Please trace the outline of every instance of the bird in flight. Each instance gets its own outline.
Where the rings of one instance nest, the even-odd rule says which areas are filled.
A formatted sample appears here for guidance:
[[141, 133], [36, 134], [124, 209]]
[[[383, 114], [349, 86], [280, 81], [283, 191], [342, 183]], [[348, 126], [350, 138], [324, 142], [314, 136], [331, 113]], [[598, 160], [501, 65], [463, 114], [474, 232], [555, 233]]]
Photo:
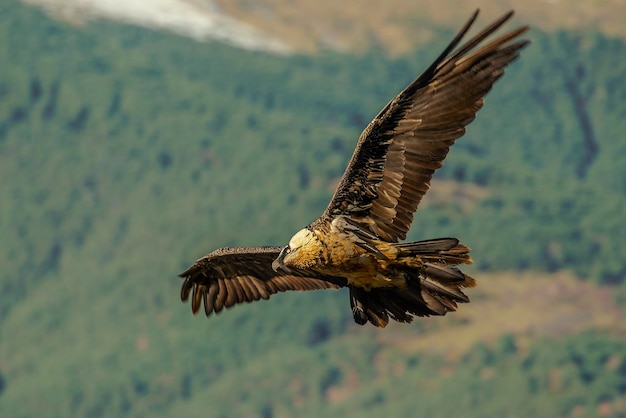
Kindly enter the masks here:
[[452, 144], [465, 133], [465, 128], [483, 105], [483, 97], [528, 42], [518, 37], [529, 29], [525, 25], [489, 41], [484, 41], [514, 15], [509, 12], [458, 47], [479, 14], [477, 10], [447, 47], [427, 69], [386, 105], [361, 134], [350, 162], [327, 208], [319, 218], [295, 234], [286, 246], [221, 248], [198, 260], [180, 275], [184, 280], [180, 297], [185, 302], [191, 297], [191, 311], [196, 314], [203, 305], [207, 316], [238, 304], [266, 299], [277, 292], [348, 288], [353, 317], [356, 323], [385, 327], [390, 320], [408, 323], [416, 316], [444, 315], [457, 309], [457, 304], [470, 301], [461, 289], [476, 286], [475, 280], [455, 266], [472, 263], [468, 248], [455, 238], [444, 238], [413, 242], [399, 242], [405, 239], [420, 201], [429, 188], [432, 175], [441, 166]]

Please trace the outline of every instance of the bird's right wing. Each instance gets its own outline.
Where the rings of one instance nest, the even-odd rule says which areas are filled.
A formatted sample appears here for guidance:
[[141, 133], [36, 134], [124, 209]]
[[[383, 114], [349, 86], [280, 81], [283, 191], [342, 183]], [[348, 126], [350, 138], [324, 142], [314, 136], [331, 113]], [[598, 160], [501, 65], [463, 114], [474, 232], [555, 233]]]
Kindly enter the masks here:
[[219, 249], [198, 260], [189, 268], [179, 275], [184, 279], [181, 291], [181, 301], [187, 301], [191, 294], [191, 307], [194, 314], [198, 312], [202, 303], [207, 316], [214, 312], [217, 313], [236, 304], [253, 302], [262, 299], [269, 299], [270, 295], [280, 292], [293, 290], [298, 291], [328, 289], [337, 289], [347, 285], [346, 279], [330, 276], [321, 276], [313, 272], [295, 270], [289, 273], [274, 271], [271, 266], [273, 260], [277, 258], [282, 248], [278, 247], [238, 247]]

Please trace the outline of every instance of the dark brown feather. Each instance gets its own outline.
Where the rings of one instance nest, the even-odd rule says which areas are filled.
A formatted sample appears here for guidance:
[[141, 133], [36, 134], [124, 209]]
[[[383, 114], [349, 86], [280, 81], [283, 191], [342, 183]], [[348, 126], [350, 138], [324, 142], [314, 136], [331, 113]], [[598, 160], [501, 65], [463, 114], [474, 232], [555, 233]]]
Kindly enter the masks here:
[[347, 284], [345, 279], [331, 276], [325, 276], [307, 271], [294, 271], [289, 274], [272, 270], [271, 263], [280, 253], [281, 247], [249, 247], [247, 248], [224, 248], [217, 250], [195, 262], [192, 266], [180, 275], [184, 280], [181, 290], [181, 300], [186, 301], [192, 294], [192, 310], [194, 314], [198, 312], [203, 302], [206, 315], [219, 312], [237, 304], [251, 302], [262, 299], [267, 299], [273, 294], [290, 290], [299, 291], [325, 289], [337, 289]]
[[490, 25], [453, 52], [476, 18], [476, 12], [445, 50], [422, 74], [382, 109], [361, 135], [351, 160], [327, 209], [314, 225], [324, 223], [340, 215], [352, 217], [364, 229], [384, 240], [394, 242], [404, 238], [413, 220], [413, 215], [427, 190], [434, 171], [441, 167], [451, 145], [465, 133], [465, 126], [471, 122], [483, 103], [483, 98], [502, 74], [505, 66], [517, 58], [520, 49], [526, 45], [527, 41], [512, 41], [526, 31], [527, 27], [516, 29], [476, 49], [484, 40], [500, 28], [514, 13], [508, 13]]

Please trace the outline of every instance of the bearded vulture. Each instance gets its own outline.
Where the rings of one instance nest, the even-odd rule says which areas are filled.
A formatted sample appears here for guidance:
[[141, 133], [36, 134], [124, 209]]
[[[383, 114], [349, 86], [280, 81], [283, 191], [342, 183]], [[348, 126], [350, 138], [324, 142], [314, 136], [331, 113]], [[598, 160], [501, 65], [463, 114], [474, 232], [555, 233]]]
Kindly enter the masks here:
[[470, 302], [461, 289], [476, 286], [475, 280], [454, 266], [471, 263], [470, 249], [453, 237], [403, 243], [418, 205], [428, 189], [432, 175], [441, 166], [452, 144], [465, 133], [465, 128], [483, 105], [483, 98], [528, 41], [518, 39], [529, 27], [520, 27], [482, 45], [483, 41], [499, 29], [514, 13], [509, 12], [457, 48], [479, 14], [477, 10], [448, 46], [426, 70], [386, 105], [361, 134], [350, 162], [325, 212], [316, 220], [293, 236], [286, 246], [221, 248], [200, 259], [180, 275], [184, 279], [180, 297], [185, 302], [191, 297], [191, 311], [197, 314], [203, 303], [206, 316], [241, 303], [267, 299], [276, 292], [348, 288], [353, 317], [356, 323], [385, 327], [390, 320], [408, 323], [416, 316], [443, 315], [458, 308], [456, 304]]

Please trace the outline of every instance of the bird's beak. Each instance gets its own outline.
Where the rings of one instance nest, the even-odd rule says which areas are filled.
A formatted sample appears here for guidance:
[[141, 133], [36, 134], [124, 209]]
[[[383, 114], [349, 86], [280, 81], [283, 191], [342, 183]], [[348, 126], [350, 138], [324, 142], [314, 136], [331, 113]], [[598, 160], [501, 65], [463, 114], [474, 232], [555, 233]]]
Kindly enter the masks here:
[[286, 246], [280, 253], [278, 257], [272, 262], [272, 269], [277, 273], [279, 269], [289, 274], [290, 270], [290, 269], [284, 265], [284, 260], [286, 253]]
[[278, 271], [281, 267], [281, 265], [278, 260], [279, 259], [277, 259], [272, 262], [272, 268], [274, 272], [278, 272]]

